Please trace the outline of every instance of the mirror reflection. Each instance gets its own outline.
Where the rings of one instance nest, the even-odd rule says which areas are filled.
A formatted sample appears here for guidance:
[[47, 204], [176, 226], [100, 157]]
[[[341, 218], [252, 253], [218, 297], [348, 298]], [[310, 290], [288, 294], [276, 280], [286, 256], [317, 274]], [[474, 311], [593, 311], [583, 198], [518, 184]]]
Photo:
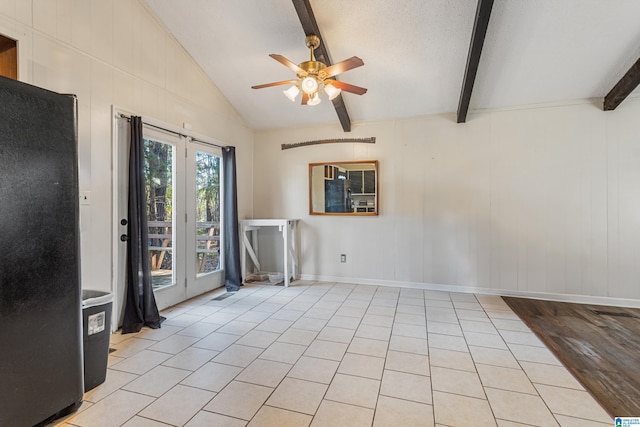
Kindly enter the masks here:
[[363, 160], [361, 161], [348, 161], [313, 163], [309, 163], [309, 202], [310, 214], [319, 215], [378, 215], [378, 160]]

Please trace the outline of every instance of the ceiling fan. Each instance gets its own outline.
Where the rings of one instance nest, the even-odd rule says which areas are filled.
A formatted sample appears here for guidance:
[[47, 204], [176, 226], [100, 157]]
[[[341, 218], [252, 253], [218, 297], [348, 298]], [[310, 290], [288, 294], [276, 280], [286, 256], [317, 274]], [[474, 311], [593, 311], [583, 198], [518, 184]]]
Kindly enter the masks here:
[[310, 35], [305, 38], [305, 45], [310, 49], [310, 60], [297, 65], [281, 55], [275, 54], [269, 54], [272, 58], [289, 68], [296, 73], [297, 79], [276, 82], [253, 86], [253, 90], [280, 85], [292, 84], [293, 86], [283, 92], [291, 101], [295, 101], [296, 96], [302, 91], [302, 105], [318, 105], [321, 101], [319, 94], [323, 89], [331, 101], [340, 94], [342, 90], [359, 95], [366, 93], [367, 89], [330, 78], [336, 75], [364, 65], [363, 60], [355, 56], [345, 60], [329, 66], [315, 59], [314, 51], [320, 44], [320, 38], [315, 35]]

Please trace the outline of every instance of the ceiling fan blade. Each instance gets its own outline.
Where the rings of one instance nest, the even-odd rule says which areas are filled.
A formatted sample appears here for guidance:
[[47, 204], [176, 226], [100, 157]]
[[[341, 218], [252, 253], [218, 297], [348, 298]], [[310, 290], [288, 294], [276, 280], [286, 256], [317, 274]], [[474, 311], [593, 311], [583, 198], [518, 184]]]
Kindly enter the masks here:
[[304, 72], [300, 67], [283, 56], [278, 54], [270, 54], [269, 56], [289, 68], [293, 71], [297, 73]]
[[358, 57], [355, 56], [350, 58], [327, 67], [321, 72], [326, 73], [327, 77], [330, 77], [364, 65], [364, 62]]
[[252, 86], [252, 89], [258, 89], [275, 86], [282, 85], [290, 84], [294, 84], [298, 83], [298, 79], [293, 79], [295, 80], [290, 80], [275, 82], [260, 85]]
[[335, 80], [331, 82], [332, 85], [344, 91], [352, 93], [359, 95], [364, 95], [367, 91], [367, 89], [340, 81]]
[[302, 95], [301, 104], [303, 105], [307, 105], [309, 99], [309, 95], [306, 92], [302, 91]]

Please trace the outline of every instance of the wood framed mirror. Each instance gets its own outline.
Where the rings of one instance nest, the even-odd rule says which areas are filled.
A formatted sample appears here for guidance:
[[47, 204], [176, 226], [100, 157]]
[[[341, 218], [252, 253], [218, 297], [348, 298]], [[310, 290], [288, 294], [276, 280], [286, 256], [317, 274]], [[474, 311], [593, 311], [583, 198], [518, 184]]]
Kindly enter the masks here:
[[309, 214], [314, 215], [338, 215], [361, 216], [373, 216], [378, 215], [378, 160], [359, 160], [354, 161], [319, 162], [309, 164]]

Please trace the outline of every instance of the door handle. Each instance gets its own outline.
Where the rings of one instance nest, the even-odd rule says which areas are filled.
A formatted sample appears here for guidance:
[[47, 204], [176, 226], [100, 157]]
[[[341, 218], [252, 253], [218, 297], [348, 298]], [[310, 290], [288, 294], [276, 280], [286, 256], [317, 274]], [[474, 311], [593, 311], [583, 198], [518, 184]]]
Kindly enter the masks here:
[[123, 234], [120, 236], [120, 240], [123, 242], [125, 242], [129, 240], [129, 236], [125, 234]]

